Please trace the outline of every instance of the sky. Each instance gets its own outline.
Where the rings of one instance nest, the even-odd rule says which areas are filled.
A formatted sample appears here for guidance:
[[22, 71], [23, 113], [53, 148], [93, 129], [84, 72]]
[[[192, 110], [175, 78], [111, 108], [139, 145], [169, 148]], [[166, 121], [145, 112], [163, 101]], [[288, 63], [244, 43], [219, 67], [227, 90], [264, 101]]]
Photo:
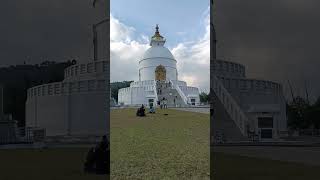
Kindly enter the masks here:
[[201, 91], [209, 92], [209, 83], [210, 54], [210, 12], [209, 1], [188, 1], [178, 0], [174, 1], [166, 0], [161, 1], [153, 0], [139, 0], [135, 1], [117, 0], [112, 0], [110, 11], [110, 35], [111, 65], [111, 81], [138, 80], [138, 62], [141, 58], [143, 54], [149, 47], [149, 39], [154, 33], [156, 24], [159, 24], [160, 30], [160, 34], [166, 38], [166, 42], [165, 46], [170, 50], [178, 62], [177, 66], [179, 74], [179, 80], [184, 80], [191, 86], [199, 87]]
[[[218, 44], [217, 58], [238, 62], [245, 65], [248, 77], [266, 79], [282, 83], [286, 91], [289, 79], [296, 94], [304, 95], [305, 80], [307, 82], [311, 96], [315, 98], [320, 95], [320, 62], [319, 58], [320, 26], [318, 22], [320, 18], [320, 0], [270, 0], [266, 1], [248, 0], [215, 0], [215, 15], [214, 19], [216, 27]], [[74, 58], [81, 61], [89, 61], [92, 57], [92, 25], [103, 18], [99, 0], [97, 9], [92, 8], [92, 0], [30, 0], [26, 1], [18, 0], [2, 0], [0, 8], [0, 67], [11, 65], [21, 64], [25, 61], [30, 64], [39, 63], [48, 60], [63, 61]], [[114, 17], [127, 27], [135, 28], [136, 32], [132, 33], [138, 45], [144, 44], [142, 40], [138, 41], [136, 37], [150, 37], [153, 33], [155, 24], [159, 23], [161, 32], [167, 39], [166, 45], [172, 50], [181, 43], [188, 47], [187, 50], [192, 50], [186, 42], [195, 41], [202, 38], [206, 31], [201, 20], [206, 10], [206, 0], [164, 0], [158, 1], [142, 0], [111, 0], [111, 9]], [[175, 56], [179, 63], [192, 61]], [[183, 66], [183, 70], [190, 73], [191, 66]], [[183, 33], [193, 29], [200, 33]], [[137, 70], [133, 67], [134, 71], [130, 75], [136, 77]], [[109, 44], [109, 40], [105, 42], [102, 38], [100, 41]], [[175, 12], [180, 14], [176, 16], [171, 15]], [[200, 65], [196, 69], [201, 72]], [[140, 48], [136, 48], [138, 53]]]
[[[0, 67], [12, 65], [23, 64], [24, 61], [29, 64], [33, 64], [40, 63], [46, 60], [55, 61], [65, 61], [71, 59], [75, 59], [84, 62], [93, 58], [92, 25], [100, 21], [108, 15], [104, 10], [102, 1], [98, 1], [96, 8], [92, 8], [92, 0], [30, 0], [26, 1], [20, 0], [2, 0], [0, 7], [0, 19], [1, 23], [0, 34]], [[105, 47], [108, 38], [102, 39], [101, 32], [107, 32], [104, 24], [98, 28], [100, 42]], [[106, 58], [106, 51], [100, 53], [100, 58]]]
[[287, 98], [289, 90], [288, 81], [292, 84], [294, 94], [306, 97], [305, 87], [307, 87], [311, 100], [315, 100], [320, 94], [320, 55], [319, 57], [320, 27], [319, 21], [320, 15], [318, 8], [320, 5], [320, 1], [316, 0], [270, 0], [266, 1], [246, 0], [216, 0], [214, 11], [215, 9], [214, 21], [216, 29], [217, 39], [217, 57], [219, 58], [241, 63], [245, 65], [248, 77], [270, 80], [281, 83], [285, 91]]

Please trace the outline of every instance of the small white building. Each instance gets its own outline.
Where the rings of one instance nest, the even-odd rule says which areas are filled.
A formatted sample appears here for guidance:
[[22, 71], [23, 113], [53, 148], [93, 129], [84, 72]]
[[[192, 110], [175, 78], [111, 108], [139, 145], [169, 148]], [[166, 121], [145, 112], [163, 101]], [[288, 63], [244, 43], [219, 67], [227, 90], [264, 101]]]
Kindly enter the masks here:
[[150, 48], [146, 51], [142, 57], [139, 62], [139, 81], [133, 82], [130, 85], [130, 87], [120, 89], [118, 93], [118, 103], [124, 105], [142, 105], [140, 104], [149, 105], [151, 102], [155, 105], [157, 101], [161, 101], [162, 99], [166, 99], [168, 106], [179, 106], [200, 105], [199, 92], [198, 88], [194, 87], [187, 86], [187, 83], [178, 79], [177, 61], [172, 54], [169, 49], [164, 46], [166, 39], [160, 35], [158, 26], [157, 24], [155, 33], [152, 37], [150, 43]]

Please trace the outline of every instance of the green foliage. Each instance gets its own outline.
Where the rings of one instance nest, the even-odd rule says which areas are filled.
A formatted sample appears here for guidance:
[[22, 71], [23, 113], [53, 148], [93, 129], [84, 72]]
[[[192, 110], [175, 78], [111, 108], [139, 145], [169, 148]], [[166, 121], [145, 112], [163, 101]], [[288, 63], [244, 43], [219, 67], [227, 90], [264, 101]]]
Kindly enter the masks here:
[[200, 96], [200, 102], [203, 103], [207, 103], [209, 100], [209, 95], [207, 93], [203, 92], [201, 92], [199, 96]]
[[115, 99], [118, 103], [118, 90], [122, 88], [129, 87], [131, 82], [134, 82], [132, 81], [124, 81], [122, 82], [114, 82], [110, 83], [111, 89], [111, 97]]
[[320, 129], [320, 97], [314, 104], [310, 105], [308, 101], [303, 98], [299, 96], [296, 96], [291, 103], [287, 105], [288, 125], [291, 129], [298, 130], [314, 128], [315, 129]]

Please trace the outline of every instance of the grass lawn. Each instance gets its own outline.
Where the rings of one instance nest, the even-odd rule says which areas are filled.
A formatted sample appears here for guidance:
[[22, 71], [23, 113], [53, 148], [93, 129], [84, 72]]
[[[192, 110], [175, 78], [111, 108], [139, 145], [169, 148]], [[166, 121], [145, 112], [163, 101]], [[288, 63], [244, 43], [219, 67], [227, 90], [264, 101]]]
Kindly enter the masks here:
[[[169, 109], [164, 110], [158, 109], [156, 114], [149, 114], [145, 117], [136, 117], [136, 109], [119, 109], [111, 111], [111, 127], [110, 131], [111, 157], [111, 179], [209, 179], [210, 175], [210, 167], [209, 134], [210, 130], [209, 119], [209, 114], [205, 114], [180, 111]], [[164, 115], [166, 112], [168, 115]]]
[[88, 148], [61, 148], [59, 149], [29, 150], [0, 150], [0, 179], [3, 180], [106, 180], [108, 176], [100, 175], [91, 175], [83, 173], [83, 162], [85, 158]]
[[[147, 117], [135, 117], [135, 109], [123, 109], [121, 110], [112, 110], [111, 115], [111, 179], [209, 179], [210, 165], [209, 161], [210, 157], [209, 144], [209, 115], [205, 114], [196, 113], [172, 110], [157, 110], [157, 114], [147, 114]], [[0, 180], [76, 180], [106, 180], [108, 176], [83, 174], [83, 164], [88, 148], [56, 148], [54, 149], [32, 150], [0, 150]], [[215, 172], [211, 176], [216, 180], [253, 180], [257, 179], [262, 180], [298, 180], [302, 179], [311, 180], [318, 180], [320, 173], [320, 167], [263, 159], [245, 157], [220, 153], [214, 153], [214, 163], [211, 165], [215, 168]], [[168, 117], [162, 114], [168, 113]]]
[[226, 154], [222, 153], [214, 153], [214, 159], [213, 166], [215, 171], [213, 174], [213, 179], [216, 180], [258, 180], [256, 179], [263, 180], [319, 180], [320, 178], [320, 167], [314, 166], [310, 166], [298, 163], [286, 162], [257, 158], [252, 158], [235, 155]]

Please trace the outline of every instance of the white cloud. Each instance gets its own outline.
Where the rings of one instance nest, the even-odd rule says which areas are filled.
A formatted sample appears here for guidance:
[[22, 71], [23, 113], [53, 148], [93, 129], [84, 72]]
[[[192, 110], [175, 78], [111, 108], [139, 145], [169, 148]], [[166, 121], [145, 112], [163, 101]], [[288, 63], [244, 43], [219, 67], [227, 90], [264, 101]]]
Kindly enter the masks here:
[[209, 91], [210, 83], [209, 85], [210, 79], [210, 15], [207, 11], [207, 15], [203, 22], [205, 26], [206, 30], [205, 34], [198, 40], [193, 42], [184, 42], [179, 44], [174, 48], [172, 50], [173, 55], [174, 55], [178, 62], [179, 79], [186, 81], [189, 85], [198, 87], [202, 90]]
[[[110, 26], [111, 30], [110, 37], [111, 61], [111, 81], [138, 80], [138, 62], [147, 48], [149, 48], [149, 37], [143, 34], [139, 35], [137, 39], [133, 37], [136, 36], [135, 28], [126, 25], [111, 15]], [[177, 60], [179, 79], [186, 81], [189, 85], [198, 87], [203, 90], [209, 91], [210, 65], [210, 15], [208, 10], [206, 17], [202, 23], [206, 27], [206, 32], [197, 40], [180, 43], [170, 50]]]
[[[110, 15], [110, 52], [111, 60], [110, 62], [111, 66], [110, 70], [111, 74], [111, 81], [138, 80], [138, 62], [141, 57], [145, 51], [148, 47], [148, 43], [143, 43], [133, 40], [134, 32], [135, 34], [135, 29], [126, 25], [122, 23], [117, 19]], [[145, 36], [141, 36], [141, 39], [145, 39]]]
[[110, 39], [111, 41], [120, 42], [120, 41], [129, 42], [131, 41], [131, 37], [133, 34], [135, 30], [133, 27], [129, 27], [122, 23], [117, 19], [110, 15], [111, 16], [110, 21], [110, 27], [111, 31], [110, 32]]

